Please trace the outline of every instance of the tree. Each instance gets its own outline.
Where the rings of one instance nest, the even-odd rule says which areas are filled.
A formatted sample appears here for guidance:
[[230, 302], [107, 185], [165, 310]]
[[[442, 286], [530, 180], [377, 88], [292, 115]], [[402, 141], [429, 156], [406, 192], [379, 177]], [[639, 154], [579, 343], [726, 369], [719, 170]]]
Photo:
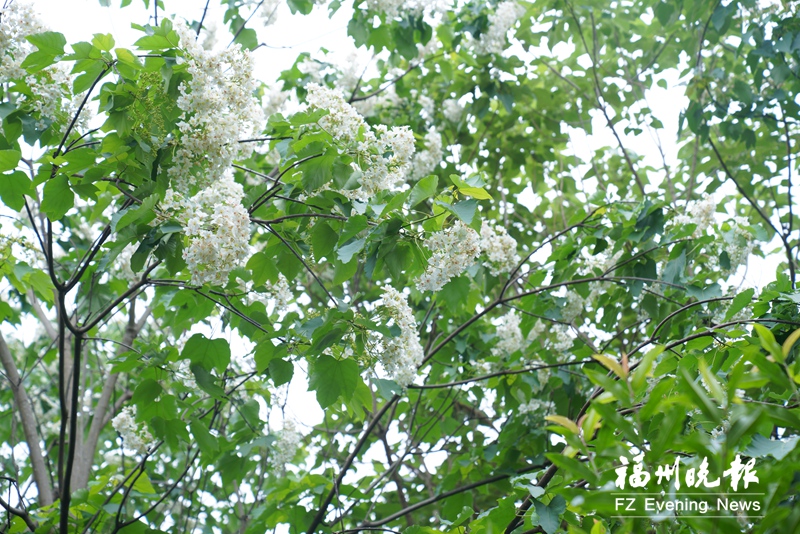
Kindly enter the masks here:
[[[8, 387], [0, 390], [3, 532], [355, 532], [371, 530], [418, 532], [793, 532], [799, 528], [800, 412], [795, 188], [800, 39], [796, 6], [717, 1], [447, 2], [355, 0], [347, 32], [354, 44], [375, 54], [369, 64], [334, 65], [321, 55], [302, 54], [276, 81], [253, 78], [252, 55], [264, 52], [257, 25], [273, 23], [285, 7], [279, 1], [221, 1], [232, 40], [212, 46], [206, 9], [171, 15], [162, 2], [143, 2], [153, 13], [132, 48], [120, 48], [108, 33], [74, 44], [41, 25], [29, 5], [7, 0], [0, 16], [0, 196], [3, 206], [0, 358]], [[288, 383], [305, 381], [325, 415], [314, 429], [268, 422], [267, 412], [280, 411]], [[642, 511], [643, 493], [663, 491], [658, 502], [716, 502], [720, 490], [759, 507], [705, 512]], [[758, 292], [739, 284], [752, 256], [783, 257], [774, 280]], [[664, 126], [649, 103], [660, 86], [685, 95], [677, 131]], [[287, 0], [292, 14], [351, 9], [337, 1]], [[609, 140], [581, 158], [571, 138], [576, 131]], [[617, 502], [621, 490], [633, 492], [640, 513], [628, 513]], [[630, 149], [649, 142], [661, 165]], [[677, 158], [662, 139], [677, 137]]]

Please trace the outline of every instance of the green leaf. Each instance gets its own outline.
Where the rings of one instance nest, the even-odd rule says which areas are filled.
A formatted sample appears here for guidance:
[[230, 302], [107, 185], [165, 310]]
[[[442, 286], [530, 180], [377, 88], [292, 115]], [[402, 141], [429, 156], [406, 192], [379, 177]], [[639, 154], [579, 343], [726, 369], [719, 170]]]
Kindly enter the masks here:
[[780, 461], [795, 449], [800, 439], [800, 435], [794, 435], [781, 440], [773, 440], [756, 433], [753, 438], [750, 444], [742, 453], [748, 456], [758, 458], [762, 458], [769, 455]]
[[190, 429], [202, 453], [208, 457], [213, 457], [219, 450], [219, 444], [217, 439], [213, 436], [202, 422], [195, 420], [190, 423]]
[[250, 257], [245, 267], [252, 272], [252, 280], [255, 287], [260, 286], [269, 280], [277, 280], [279, 273], [275, 259], [263, 252], [259, 252]]
[[132, 402], [138, 405], [147, 405], [153, 402], [160, 395], [163, 390], [162, 386], [155, 380], [148, 378], [138, 384], [132, 396]]
[[350, 262], [354, 255], [360, 252], [364, 247], [366, 240], [365, 238], [355, 240], [348, 244], [344, 246], [339, 248], [337, 252], [337, 256], [339, 260], [346, 264], [350, 263]]
[[11, 174], [0, 176], [0, 199], [9, 207], [15, 211], [21, 211], [25, 203], [24, 196], [31, 192], [31, 182], [27, 175], [21, 171], [17, 171]]
[[148, 222], [156, 217], [153, 210], [159, 199], [158, 195], [150, 195], [141, 202], [141, 204], [121, 212], [121, 216], [112, 225], [112, 231], [119, 231], [123, 229], [127, 226], [144, 218], [147, 219], [142, 222]]
[[341, 246], [357, 235], [368, 227], [368, 221], [366, 216], [362, 215], [354, 215], [349, 218], [344, 225], [344, 227], [339, 237], [337, 244]]
[[777, 342], [772, 332], [767, 328], [759, 324], [754, 324], [753, 326], [757, 333], [761, 343], [761, 346], [769, 352], [778, 363], [783, 363], [784, 357], [782, 347]]
[[68, 211], [74, 206], [74, 195], [69, 186], [69, 181], [66, 175], [59, 175], [51, 179], [45, 184], [43, 191], [43, 199], [41, 205], [41, 209], [48, 217], [52, 221], [57, 221], [63, 218], [67, 211]]
[[469, 199], [457, 203], [451, 206], [444, 205], [449, 209], [460, 219], [467, 224], [471, 224], [475, 214], [478, 204], [477, 200]]
[[212, 375], [206, 368], [199, 364], [191, 364], [190, 369], [194, 375], [196, 383], [201, 389], [215, 398], [220, 400], [224, 398], [224, 391], [217, 383], [217, 378]]
[[263, 340], [256, 348], [254, 355], [254, 361], [258, 372], [263, 373], [268, 369], [270, 361], [277, 358], [282, 358], [287, 352], [285, 344], [274, 345], [270, 340]]
[[338, 240], [338, 234], [332, 229], [328, 223], [319, 220], [314, 226], [311, 233], [311, 241], [314, 257], [318, 262], [323, 258], [332, 259], [332, 254]]
[[240, 31], [234, 42], [240, 44], [243, 48], [251, 51], [258, 47], [258, 38], [257, 34], [255, 30], [250, 28], [246, 28]]
[[688, 395], [697, 407], [708, 417], [717, 424], [721, 423], [722, 419], [720, 410], [711, 400], [706, 394], [704, 390], [691, 378], [685, 368], [681, 368], [681, 372], [686, 383], [689, 387], [686, 391]]
[[470, 196], [479, 200], [490, 200], [492, 199], [491, 195], [482, 188], [472, 187], [459, 187], [459, 192], [465, 195]]
[[212, 339], [208, 339], [202, 334], [194, 334], [187, 342], [181, 354], [181, 359], [189, 359], [192, 363], [196, 363], [201, 365], [208, 370], [215, 369], [220, 373], [225, 371], [230, 362], [231, 356], [230, 348], [227, 341], [221, 338]]
[[56, 32], [48, 31], [41, 33], [27, 36], [26, 39], [31, 43], [37, 47], [39, 51], [55, 56], [64, 55], [64, 47], [67, 42], [63, 34]]
[[435, 195], [437, 191], [438, 181], [438, 176], [433, 175], [420, 179], [411, 191], [408, 206], [412, 208], [421, 202]]
[[351, 398], [360, 379], [358, 365], [352, 359], [337, 360], [330, 356], [323, 355], [313, 362], [309, 380], [309, 391], [316, 391], [316, 397], [321, 408], [326, 409], [339, 399], [346, 402]]
[[113, 36], [110, 34], [95, 34], [92, 40], [92, 44], [99, 49], [108, 52], [114, 47], [115, 42]]
[[547, 506], [537, 499], [533, 499], [536, 512], [539, 517], [539, 524], [547, 534], [554, 534], [559, 530], [561, 522], [559, 517], [566, 509], [566, 502], [564, 498], [557, 494]]
[[5, 172], [10, 170], [14, 170], [17, 166], [21, 158], [21, 152], [16, 150], [0, 150], [0, 172]]
[[725, 315], [725, 321], [730, 321], [733, 317], [747, 306], [752, 300], [754, 293], [754, 288], [749, 288], [737, 294], [733, 299]]
[[280, 359], [272, 359], [268, 365], [270, 377], [276, 387], [290, 382], [293, 376], [294, 367], [291, 361]]

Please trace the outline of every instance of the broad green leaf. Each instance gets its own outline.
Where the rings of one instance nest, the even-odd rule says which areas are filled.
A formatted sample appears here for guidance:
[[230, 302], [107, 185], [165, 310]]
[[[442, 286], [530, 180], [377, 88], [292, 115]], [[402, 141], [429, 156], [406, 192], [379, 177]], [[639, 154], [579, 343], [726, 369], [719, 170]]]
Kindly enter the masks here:
[[778, 461], [782, 460], [792, 452], [800, 441], [800, 435], [794, 435], [784, 439], [776, 440], [770, 439], [759, 434], [755, 434], [750, 444], [743, 452], [747, 456], [758, 458], [763, 458], [767, 456], [772, 456]]
[[726, 321], [730, 321], [733, 317], [747, 306], [752, 300], [754, 293], [754, 288], [749, 288], [737, 294], [733, 299], [726, 313], [725, 318]]
[[14, 170], [17, 166], [21, 158], [21, 152], [17, 150], [0, 150], [0, 172], [5, 172], [10, 170]]
[[567, 429], [572, 433], [577, 435], [579, 433], [579, 429], [576, 423], [565, 417], [557, 415], [547, 415], [544, 419], [555, 423]]
[[292, 379], [294, 368], [293, 362], [277, 358], [270, 361], [268, 365], [270, 377], [276, 387], [288, 383]]
[[411, 191], [408, 204], [411, 209], [421, 202], [433, 196], [437, 193], [438, 177], [434, 175], [430, 175], [419, 180], [414, 186]]
[[330, 356], [322, 355], [312, 363], [309, 379], [309, 391], [315, 391], [319, 406], [324, 409], [330, 406], [339, 399], [346, 402], [351, 398], [360, 379], [358, 365], [352, 359], [337, 360]]
[[605, 367], [611, 371], [620, 378], [624, 380], [627, 376], [622, 367], [616, 360], [608, 356], [601, 354], [593, 354], [592, 358], [598, 361]]
[[48, 180], [43, 189], [43, 198], [41, 208], [50, 220], [55, 222], [63, 218], [66, 213], [74, 206], [74, 195], [69, 186], [69, 181], [66, 175], [60, 174], [53, 178]]
[[339, 248], [337, 252], [337, 256], [339, 260], [346, 264], [350, 263], [353, 256], [360, 252], [363, 248], [367, 239], [363, 238], [361, 239], [357, 239]]
[[219, 451], [219, 444], [217, 439], [213, 437], [204, 423], [200, 421], [196, 420], [190, 423], [190, 429], [200, 449], [205, 456], [210, 458]]
[[754, 324], [753, 326], [761, 342], [761, 346], [769, 352], [779, 363], [783, 363], [784, 359], [783, 349], [777, 342], [772, 332], [767, 328], [759, 324]]
[[216, 369], [218, 373], [223, 373], [226, 369], [230, 362], [231, 356], [230, 348], [227, 341], [221, 338], [211, 339], [206, 338], [203, 334], [195, 334], [187, 341], [181, 354], [181, 359], [188, 359], [194, 364], [199, 364], [209, 370]]
[[17, 171], [10, 174], [0, 175], [0, 199], [9, 207], [15, 211], [21, 211], [25, 204], [24, 196], [31, 193], [31, 182], [27, 175], [21, 171]]

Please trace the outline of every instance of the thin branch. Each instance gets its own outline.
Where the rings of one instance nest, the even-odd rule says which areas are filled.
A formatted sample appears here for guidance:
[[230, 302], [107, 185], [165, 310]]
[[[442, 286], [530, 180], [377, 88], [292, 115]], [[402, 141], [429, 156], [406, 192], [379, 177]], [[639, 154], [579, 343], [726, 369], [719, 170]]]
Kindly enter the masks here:
[[38, 527], [38, 523], [31, 517], [27, 511], [20, 509], [16, 508], [12, 506], [0, 497], [0, 507], [4, 508], [9, 514], [19, 517], [23, 520], [28, 528], [31, 532], [35, 532]]
[[40, 505], [47, 506], [54, 502], [52, 489], [48, 473], [40, 445], [40, 437], [37, 430], [35, 414], [10, 350], [1, 332], [0, 333], [0, 360], [11, 388], [17, 407], [30, 454], [33, 476], [38, 489]]
[[368, 527], [381, 526], [394, 520], [408, 513], [435, 503], [454, 495], [509, 478], [531, 472], [542, 468], [544, 465], [527, 466], [514, 473], [506, 473], [497, 475], [469, 484], [465, 485], [418, 502], [402, 510], [376, 521], [368, 522], [364, 522], [359, 526]]

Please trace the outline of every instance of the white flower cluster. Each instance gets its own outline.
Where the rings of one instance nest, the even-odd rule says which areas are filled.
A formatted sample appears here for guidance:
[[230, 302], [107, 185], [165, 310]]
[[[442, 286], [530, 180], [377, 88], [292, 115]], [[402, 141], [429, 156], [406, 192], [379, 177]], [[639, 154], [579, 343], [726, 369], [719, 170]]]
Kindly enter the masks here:
[[445, 99], [442, 105], [442, 112], [445, 118], [449, 121], [453, 123], [458, 123], [460, 120], [463, 113], [463, 109], [457, 100], [453, 99]]
[[354, 101], [353, 105], [360, 114], [364, 117], [371, 117], [375, 115], [381, 110], [399, 106], [402, 100], [397, 94], [394, 83], [387, 88], [387, 89], [376, 95], [363, 100]]
[[340, 68], [336, 82], [336, 88], [347, 94], [352, 93], [359, 84], [364, 69], [360, 63], [357, 51], [352, 51], [345, 60], [344, 66]]
[[384, 350], [378, 360], [396, 383], [402, 387], [410, 385], [416, 376], [418, 366], [423, 362], [424, 354], [417, 331], [417, 325], [410, 307], [407, 302], [406, 297], [391, 286], [386, 285], [382, 294], [383, 306], [387, 308], [389, 315], [401, 332], [398, 337], [391, 338], [384, 340]]
[[735, 272], [738, 267], [746, 263], [754, 247], [754, 237], [745, 227], [748, 223], [746, 219], [741, 217], [734, 217], [726, 223], [731, 229], [723, 233], [724, 249], [727, 253], [730, 261], [730, 271]]
[[489, 16], [489, 27], [485, 32], [481, 34], [475, 50], [480, 54], [498, 54], [502, 53], [506, 46], [506, 39], [508, 31], [515, 25], [517, 21], [524, 13], [524, 8], [512, 0], [506, 0], [498, 5], [496, 11]]
[[425, 136], [425, 141], [426, 149], [414, 155], [412, 175], [414, 179], [422, 178], [431, 174], [438, 168], [442, 160], [443, 155], [441, 134], [432, 128]]
[[277, 11], [280, 5], [283, 4], [283, 0], [266, 0], [261, 4], [261, 8], [259, 14], [261, 18], [263, 25], [267, 27], [276, 23], [277, 19]]
[[426, 11], [432, 16], [445, 12], [450, 7], [448, 2], [444, 0], [368, 0], [367, 5], [368, 9], [375, 12], [385, 14], [387, 18], [391, 19], [408, 12], [416, 14], [421, 14]]
[[543, 401], [532, 397], [527, 403], [521, 404], [518, 409], [519, 414], [532, 415], [538, 414], [541, 415], [546, 415], [555, 411], [555, 404], [551, 401]]
[[717, 205], [713, 197], [705, 193], [700, 200], [689, 203], [686, 209], [686, 214], [675, 216], [670, 224], [677, 225], [695, 224], [696, 227], [693, 233], [694, 237], [698, 237], [705, 235], [706, 229], [714, 224]]
[[206, 51], [195, 38], [195, 34], [185, 24], [179, 23], [174, 26], [180, 38], [180, 45], [184, 51], [191, 80], [181, 85], [177, 105], [183, 112], [178, 123], [181, 136], [174, 155], [174, 163], [168, 172], [173, 181], [173, 186], [185, 194], [195, 185], [202, 188], [217, 180], [230, 165], [235, 157], [247, 157], [253, 152], [252, 144], [237, 141], [256, 136], [262, 129], [263, 111], [254, 93], [256, 86], [252, 56], [238, 45], [219, 51]]
[[452, 278], [460, 274], [474, 263], [481, 251], [479, 235], [474, 230], [459, 220], [452, 226], [442, 231], [434, 233], [424, 241], [425, 247], [432, 251], [432, 255], [429, 259], [427, 269], [417, 280], [417, 286], [420, 291], [438, 291]]
[[513, 310], [501, 318], [500, 323], [496, 329], [496, 335], [498, 342], [491, 350], [492, 355], [496, 356], [500, 356], [513, 353], [526, 347], [527, 343], [520, 329], [520, 317], [515, 314], [517, 313]]
[[[29, 103], [34, 112], [40, 114], [37, 126], [41, 131], [47, 127], [48, 121], [61, 123], [59, 133], [63, 132], [69, 119], [76, 114], [82, 98], [77, 96], [72, 99], [71, 92], [72, 81], [67, 66], [60, 64], [49, 66], [33, 74], [29, 74], [21, 65], [30, 53], [37, 49], [25, 38], [49, 30], [40, 20], [37, 14], [30, 5], [19, 1], [13, 1], [0, 8], [0, 83], [6, 83], [14, 79], [24, 79], [30, 90], [30, 95], [22, 95], [19, 104]], [[85, 108], [76, 122], [75, 128], [84, 128], [92, 116]]]
[[586, 302], [582, 296], [574, 291], [568, 290], [566, 294], [566, 301], [561, 311], [562, 319], [566, 322], [570, 323], [579, 315], [583, 312]]
[[136, 413], [136, 406], [125, 406], [112, 420], [112, 427], [121, 435], [125, 448], [140, 453], [146, 453], [148, 449], [153, 443], [153, 437], [146, 428], [142, 427], [135, 421]]
[[250, 225], [249, 215], [242, 204], [244, 193], [243, 189], [228, 173], [221, 178], [189, 199], [172, 189], [168, 190], [160, 207], [164, 218], [175, 218], [183, 225], [185, 234], [189, 239], [189, 245], [183, 249], [183, 258], [186, 262], [192, 277], [192, 283], [200, 285], [207, 283], [224, 285], [227, 281], [229, 273], [244, 262], [249, 255]]
[[322, 81], [323, 75], [322, 71], [325, 69], [325, 65], [321, 62], [306, 56], [303, 61], [297, 64], [298, 70], [303, 74], [309, 77], [314, 84]]
[[285, 421], [283, 429], [278, 433], [277, 438], [272, 445], [272, 449], [269, 461], [272, 466], [278, 470], [283, 471], [286, 464], [291, 462], [294, 458], [299, 447], [302, 437], [300, 433], [295, 430], [295, 424], [291, 421]]
[[4, 2], [5, 7], [0, 6], [0, 83], [5, 83], [13, 79], [23, 78], [28, 74], [20, 65], [29, 54], [35, 50], [34, 46], [27, 41], [25, 37], [47, 31], [47, 27], [41, 22], [37, 14], [29, 4], [19, 1]]
[[515, 239], [509, 236], [505, 228], [499, 225], [492, 225], [485, 220], [482, 223], [480, 238], [480, 248], [486, 254], [488, 261], [483, 263], [490, 271], [492, 275], [496, 276], [504, 272], [510, 272], [519, 263], [520, 259], [516, 251], [517, 247], [517, 243]]
[[132, 282], [138, 279], [137, 275], [133, 271], [131, 267], [131, 259], [138, 247], [138, 244], [132, 243], [125, 246], [119, 254], [114, 262], [113, 267], [114, 272], [123, 279], [129, 282]]
[[574, 340], [569, 334], [569, 328], [564, 325], [555, 325], [552, 330], [555, 335], [555, 341], [551, 345], [552, 349], [557, 352], [565, 352], [572, 347]]
[[247, 284], [240, 278], [236, 279], [240, 290], [247, 293], [248, 304], [255, 301], [261, 301], [268, 309], [271, 304], [274, 304], [274, 312], [284, 311], [293, 299], [293, 294], [286, 278], [282, 273], [279, 273], [278, 280], [275, 284], [266, 283], [265, 288], [262, 292], [258, 292], [248, 289]]
[[279, 113], [283, 113], [287, 103], [292, 93], [283, 90], [283, 83], [281, 82], [271, 87], [262, 100], [264, 113], [265, 117], [269, 117], [274, 114]]
[[415, 150], [413, 134], [407, 126], [388, 128], [380, 124], [373, 130], [352, 106], [346, 102], [340, 92], [317, 84], [309, 84], [307, 100], [311, 107], [327, 110], [329, 114], [319, 119], [319, 125], [348, 151], [352, 153], [363, 173], [360, 187], [351, 191], [341, 191], [348, 197], [364, 201], [403, 182], [411, 167], [411, 161]]

